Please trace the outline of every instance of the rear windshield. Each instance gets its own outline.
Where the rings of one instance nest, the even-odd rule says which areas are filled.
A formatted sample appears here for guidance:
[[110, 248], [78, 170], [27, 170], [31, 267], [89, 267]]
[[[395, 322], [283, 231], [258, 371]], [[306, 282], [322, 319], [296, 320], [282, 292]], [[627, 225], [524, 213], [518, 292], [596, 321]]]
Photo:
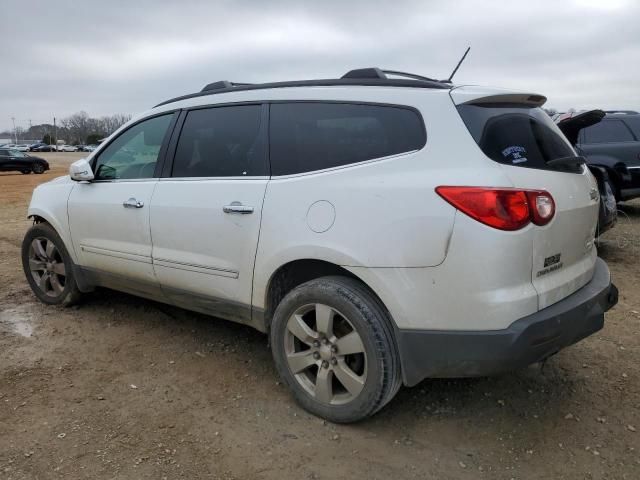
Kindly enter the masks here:
[[561, 168], [548, 166], [547, 162], [562, 158], [575, 157], [576, 153], [548, 115], [540, 108], [533, 108], [527, 105], [509, 104], [465, 104], [457, 107], [464, 122], [477, 144], [488, 157], [497, 162], [508, 165], [540, 169], [553, 169], [566, 171], [566, 167]]

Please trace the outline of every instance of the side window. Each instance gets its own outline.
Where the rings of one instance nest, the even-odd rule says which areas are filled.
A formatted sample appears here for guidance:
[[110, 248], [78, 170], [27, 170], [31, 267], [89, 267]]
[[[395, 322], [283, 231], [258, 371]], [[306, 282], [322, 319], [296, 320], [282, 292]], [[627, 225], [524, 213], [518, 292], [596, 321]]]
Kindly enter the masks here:
[[626, 118], [625, 117], [625, 122], [627, 126], [631, 129], [637, 139], [640, 140], [640, 115], [633, 115]]
[[266, 160], [265, 139], [261, 129], [262, 105], [241, 105], [193, 110], [188, 113], [181, 131], [176, 150], [171, 177], [203, 177], [258, 176], [268, 175]]
[[173, 114], [167, 114], [143, 121], [133, 126], [121, 134], [100, 153], [95, 164], [95, 176], [97, 180], [132, 179], [153, 178], [159, 153], [172, 118]]
[[270, 155], [272, 175], [285, 175], [318, 170], [345, 165], [421, 149], [425, 145], [426, 136], [421, 118], [414, 110], [399, 107], [341, 103], [300, 103], [273, 103], [270, 108]]
[[586, 144], [622, 142], [633, 141], [634, 139], [631, 133], [624, 123], [620, 120], [615, 119], [611, 120], [605, 120], [584, 129], [585, 135], [584, 141]]

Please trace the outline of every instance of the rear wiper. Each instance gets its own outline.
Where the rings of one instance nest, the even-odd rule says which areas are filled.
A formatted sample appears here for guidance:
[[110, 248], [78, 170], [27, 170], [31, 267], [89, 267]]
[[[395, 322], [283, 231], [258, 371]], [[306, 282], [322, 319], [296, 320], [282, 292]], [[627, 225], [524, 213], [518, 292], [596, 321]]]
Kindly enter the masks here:
[[553, 167], [558, 167], [562, 166], [569, 167], [573, 167], [577, 169], [582, 165], [586, 163], [586, 159], [582, 156], [570, 156], [568, 157], [564, 157], [552, 160], [546, 162], [547, 165]]

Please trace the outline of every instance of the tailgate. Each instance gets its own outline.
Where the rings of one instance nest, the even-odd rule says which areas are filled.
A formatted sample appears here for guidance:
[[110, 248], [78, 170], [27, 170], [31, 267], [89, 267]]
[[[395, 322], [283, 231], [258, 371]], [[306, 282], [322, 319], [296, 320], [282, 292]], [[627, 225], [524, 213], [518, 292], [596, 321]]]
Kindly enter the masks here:
[[505, 166], [504, 169], [517, 188], [544, 189], [551, 193], [556, 205], [556, 214], [549, 224], [541, 227], [533, 226], [532, 282], [538, 293], [540, 310], [566, 297], [586, 284], [592, 277], [597, 255], [594, 243], [598, 212], [598, 190], [594, 179], [586, 167], [582, 174], [527, 169]]
[[452, 91], [451, 96], [466, 126], [479, 147], [489, 159], [500, 164], [516, 189], [546, 190], [554, 198], [556, 214], [545, 226], [530, 225], [533, 241], [531, 280], [538, 294], [538, 307], [542, 309], [564, 298], [588, 283], [593, 274], [597, 254], [594, 244], [597, 222], [599, 197], [596, 181], [584, 164], [576, 164], [574, 149], [551, 119], [540, 107], [546, 98], [533, 94], [510, 94], [502, 92], [483, 92], [463, 87]]

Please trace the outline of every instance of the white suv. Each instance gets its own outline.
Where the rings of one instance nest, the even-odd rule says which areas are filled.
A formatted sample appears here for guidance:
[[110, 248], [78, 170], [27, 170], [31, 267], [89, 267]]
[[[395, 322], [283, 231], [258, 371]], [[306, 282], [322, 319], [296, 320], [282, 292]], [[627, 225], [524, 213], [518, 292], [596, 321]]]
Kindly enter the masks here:
[[594, 241], [599, 199], [595, 180], [548, 116], [540, 109], [544, 96], [439, 82], [413, 75], [401, 79], [378, 69], [361, 69], [337, 79], [252, 85], [215, 82], [197, 93], [170, 100], [135, 118], [104, 141], [96, 151], [71, 166], [69, 175], [35, 188], [28, 214], [35, 222], [24, 238], [22, 253], [25, 274], [36, 296], [47, 304], [68, 304], [100, 285], [238, 322], [268, 333], [277, 370], [303, 408], [335, 422], [352, 422], [375, 413], [393, 398], [401, 384], [412, 386], [427, 377], [478, 376], [509, 370], [542, 360], [602, 328], [605, 312], [618, 301], [606, 264], [597, 257]]

